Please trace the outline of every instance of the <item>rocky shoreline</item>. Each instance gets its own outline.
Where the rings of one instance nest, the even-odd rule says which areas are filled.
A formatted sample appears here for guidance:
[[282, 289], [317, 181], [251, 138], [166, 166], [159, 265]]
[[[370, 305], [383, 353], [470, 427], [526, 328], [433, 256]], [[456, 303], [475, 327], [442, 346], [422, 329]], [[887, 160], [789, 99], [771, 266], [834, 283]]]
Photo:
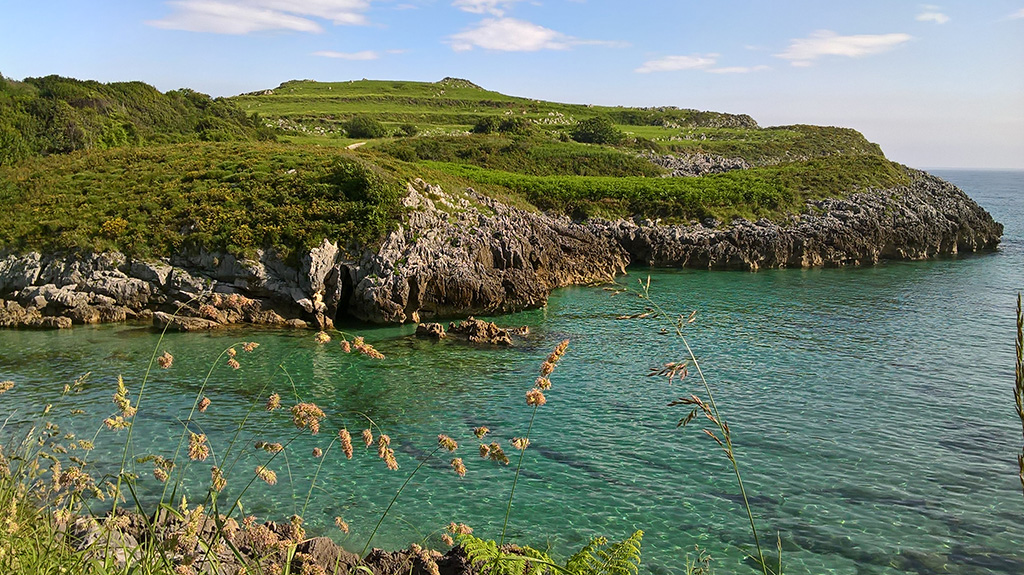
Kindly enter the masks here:
[[[180, 515], [161, 511], [150, 517], [121, 512], [100, 517], [84, 516], [75, 518], [60, 526], [59, 537], [72, 548], [98, 559], [107, 559], [120, 568], [138, 563], [146, 546], [163, 549], [166, 559], [185, 573], [216, 573], [226, 575], [241, 575], [245, 573], [282, 573], [287, 565], [291, 573], [345, 574], [365, 570], [374, 575], [473, 575], [479, 571], [470, 563], [462, 547], [456, 545], [444, 553], [413, 544], [406, 550], [388, 551], [374, 547], [362, 557], [345, 549], [327, 537], [307, 537], [301, 520], [294, 516], [290, 522], [240, 523], [230, 518], [203, 513], [203, 507], [199, 506]], [[507, 552], [516, 553], [516, 547], [508, 546]]]
[[956, 186], [923, 172], [915, 172], [910, 186], [857, 192], [844, 199], [809, 201], [804, 212], [783, 222], [736, 220], [726, 225], [714, 220], [685, 225], [662, 225], [653, 221], [591, 220], [584, 222], [514, 208], [471, 190], [453, 195], [420, 180], [410, 183], [404, 203], [408, 210], [406, 220], [375, 249], [353, 254], [326, 240], [303, 256], [296, 266], [287, 265], [272, 252], [259, 252], [252, 259], [207, 252], [152, 261], [135, 260], [119, 253], [27, 254], [0, 253], [0, 327], [66, 328], [72, 325], [140, 320], [182, 331], [210, 330], [233, 324], [328, 329], [338, 320], [390, 323], [418, 322], [448, 317], [499, 314], [543, 305], [553, 288], [610, 282], [630, 265], [751, 270], [774, 268], [868, 265], [884, 260], [918, 260], [996, 249], [1003, 227]]

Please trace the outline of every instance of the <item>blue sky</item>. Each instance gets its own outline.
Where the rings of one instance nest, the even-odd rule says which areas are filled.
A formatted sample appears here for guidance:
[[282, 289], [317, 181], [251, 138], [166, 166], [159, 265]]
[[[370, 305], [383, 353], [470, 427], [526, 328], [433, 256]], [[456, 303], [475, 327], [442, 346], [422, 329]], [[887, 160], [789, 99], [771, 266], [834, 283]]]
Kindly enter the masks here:
[[662, 105], [751, 114], [762, 126], [799, 123], [854, 127], [879, 144], [890, 158], [917, 167], [1024, 168], [1024, 0], [951, 1], [933, 4], [894, 0], [735, 0], [731, 1], [607, 0], [92, 0], [0, 0], [0, 74], [17, 79], [54, 74], [105, 81], [142, 80], [165, 90], [188, 87], [214, 95], [228, 95], [274, 87], [290, 78], [335, 81], [363, 78], [435, 81], [453, 75], [505, 93], [555, 101], [617, 105]]

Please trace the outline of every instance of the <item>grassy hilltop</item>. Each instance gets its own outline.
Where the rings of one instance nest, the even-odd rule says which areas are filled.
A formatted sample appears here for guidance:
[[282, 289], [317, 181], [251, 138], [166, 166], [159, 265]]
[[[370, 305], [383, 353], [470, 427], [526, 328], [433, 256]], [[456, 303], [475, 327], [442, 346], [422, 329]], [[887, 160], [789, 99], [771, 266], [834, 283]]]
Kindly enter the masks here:
[[[809, 126], [759, 127], [750, 116], [672, 108], [628, 108], [563, 104], [506, 96], [454, 78], [435, 83], [374, 81], [335, 82], [291, 81], [273, 89], [222, 100], [184, 89], [163, 94], [139, 82], [103, 84], [53, 76], [16, 82], [0, 78], [0, 208], [12, 215], [10, 224], [0, 229], [0, 249], [118, 249], [150, 257], [201, 247], [245, 253], [264, 246], [295, 254], [326, 237], [355, 245], [371, 243], [399, 221], [405, 183], [419, 176], [455, 192], [470, 187], [521, 207], [561, 212], [578, 218], [642, 216], [677, 221], [714, 217], [781, 218], [801, 209], [806, 198], [843, 195], [862, 187], [889, 187], [906, 182], [906, 171], [885, 159], [879, 147], [852, 129]], [[744, 168], [698, 177], [672, 177], [649, 158], [662, 155], [722, 157]]]

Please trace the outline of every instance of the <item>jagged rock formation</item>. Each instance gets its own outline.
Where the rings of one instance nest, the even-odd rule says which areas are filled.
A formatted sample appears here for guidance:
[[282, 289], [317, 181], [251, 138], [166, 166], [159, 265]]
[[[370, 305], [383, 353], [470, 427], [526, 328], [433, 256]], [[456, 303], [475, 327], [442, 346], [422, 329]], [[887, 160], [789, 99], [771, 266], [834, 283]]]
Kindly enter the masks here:
[[378, 248], [353, 254], [326, 240], [301, 258], [297, 266], [288, 266], [272, 253], [259, 253], [253, 260], [211, 253], [176, 256], [161, 262], [132, 260], [117, 252], [98, 254], [10, 254], [0, 257], [0, 327], [68, 327], [72, 324], [142, 319], [181, 330], [210, 329], [234, 323], [329, 328], [338, 317], [383, 323], [417, 322], [429, 318], [503, 313], [543, 305], [550, 291], [561, 286], [607, 282], [631, 264], [722, 269], [866, 265], [885, 259], [914, 260], [996, 248], [1003, 227], [954, 185], [924, 173], [915, 173], [909, 186], [886, 190], [864, 190], [843, 198], [809, 202], [805, 211], [784, 222], [737, 220], [724, 227], [717, 221], [664, 227], [653, 222], [591, 220], [584, 223], [510, 207], [470, 190], [456, 196], [421, 181], [410, 183], [405, 203], [409, 211], [403, 224], [384, 238]]
[[807, 211], [781, 224], [764, 219], [754, 222], [737, 220], [727, 227], [641, 225], [632, 221], [595, 221], [590, 225], [595, 231], [613, 238], [629, 252], [632, 263], [660, 267], [755, 270], [765, 268], [863, 265], [877, 263], [882, 260], [918, 260], [996, 248], [1004, 228], [963, 192], [948, 182], [924, 173], [917, 173], [909, 186], [886, 190], [871, 190], [853, 194], [847, 199], [828, 199], [809, 202]]
[[542, 305], [552, 289], [569, 285], [607, 282], [624, 271], [629, 259], [613, 239], [595, 235], [588, 226], [559, 218], [512, 208], [470, 190], [465, 198], [452, 197], [437, 187], [418, 181], [410, 185], [405, 204], [411, 209], [406, 224], [387, 236], [377, 253], [366, 253], [358, 264], [341, 262], [353, 284], [351, 295], [328, 299], [358, 319], [379, 322], [418, 321], [422, 318], [501, 313]]

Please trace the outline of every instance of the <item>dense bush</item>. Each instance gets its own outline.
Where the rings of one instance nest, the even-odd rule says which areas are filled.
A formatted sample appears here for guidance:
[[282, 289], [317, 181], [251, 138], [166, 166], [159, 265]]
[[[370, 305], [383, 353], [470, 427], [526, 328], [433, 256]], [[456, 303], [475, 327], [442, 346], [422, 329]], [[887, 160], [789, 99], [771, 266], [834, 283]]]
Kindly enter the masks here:
[[141, 82], [103, 83], [51, 76], [17, 82], [0, 77], [0, 165], [9, 165], [34, 155], [59, 154], [82, 150], [103, 149], [148, 143], [274, 139], [274, 134], [255, 116], [248, 116], [227, 99], [216, 99], [188, 89], [163, 93]]
[[181, 250], [201, 248], [247, 254], [257, 248], [273, 248], [286, 255], [302, 252], [327, 238], [342, 242], [373, 242], [399, 221], [402, 186], [396, 178], [357, 156], [323, 148], [247, 143], [196, 143], [128, 148], [28, 159], [13, 167], [0, 168], [0, 210], [9, 215], [0, 229], [0, 245], [7, 248], [52, 250], [78, 248], [99, 250], [114, 249], [141, 255], [169, 255]]
[[343, 127], [350, 138], [380, 138], [387, 135], [387, 130], [381, 122], [367, 116], [356, 116], [343, 123]]
[[516, 135], [529, 135], [535, 132], [535, 127], [529, 119], [515, 116], [509, 117], [492, 116], [481, 117], [474, 125], [472, 132], [478, 134], [492, 134], [496, 133]]
[[624, 139], [624, 135], [608, 118], [601, 116], [595, 116], [578, 122], [576, 126], [572, 131], [571, 136], [575, 141], [583, 143], [602, 144], [618, 144]]

